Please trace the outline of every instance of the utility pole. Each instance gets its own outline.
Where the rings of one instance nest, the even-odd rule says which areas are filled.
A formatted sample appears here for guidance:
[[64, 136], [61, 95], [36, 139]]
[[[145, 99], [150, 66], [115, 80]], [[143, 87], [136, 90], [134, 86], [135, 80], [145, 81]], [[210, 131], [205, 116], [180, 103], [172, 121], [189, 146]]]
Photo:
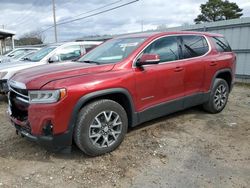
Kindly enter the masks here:
[[57, 41], [57, 29], [56, 18], [55, 5], [55, 0], [52, 0], [53, 8], [53, 12], [54, 26], [55, 40], [56, 43]]
[[144, 28], [143, 29], [144, 25], [143, 20], [141, 20], [141, 32], [143, 32]]

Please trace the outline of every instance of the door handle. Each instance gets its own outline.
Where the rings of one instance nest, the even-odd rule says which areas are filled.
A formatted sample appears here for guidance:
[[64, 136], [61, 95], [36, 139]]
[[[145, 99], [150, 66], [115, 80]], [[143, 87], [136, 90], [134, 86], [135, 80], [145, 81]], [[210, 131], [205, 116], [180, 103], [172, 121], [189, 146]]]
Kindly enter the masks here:
[[216, 66], [217, 64], [217, 62], [216, 61], [212, 61], [211, 63], [210, 61], [210, 66]]
[[184, 68], [182, 67], [177, 67], [173, 70], [176, 72], [180, 72], [184, 70]]

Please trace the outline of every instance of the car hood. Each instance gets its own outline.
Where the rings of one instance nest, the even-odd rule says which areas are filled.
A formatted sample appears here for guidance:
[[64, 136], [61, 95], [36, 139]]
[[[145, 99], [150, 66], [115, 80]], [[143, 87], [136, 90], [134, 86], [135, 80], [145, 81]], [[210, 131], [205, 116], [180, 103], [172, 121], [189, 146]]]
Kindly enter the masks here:
[[10, 84], [16, 82], [21, 83], [25, 85], [27, 89], [39, 89], [48, 83], [55, 80], [67, 79], [68, 78], [80, 76], [82, 75], [98, 73], [102, 72], [106, 72], [110, 70], [114, 67], [114, 64], [98, 65], [85, 63], [73, 62], [67, 62], [65, 63], [58, 63], [39, 66], [23, 70], [15, 74], [11, 79]]
[[10, 62], [2, 63], [0, 65], [0, 71], [5, 70], [12, 69], [18, 67], [26, 67], [30, 66], [33, 67], [31, 66], [42, 65], [38, 62], [34, 62], [24, 61], [17, 61], [11, 60]]

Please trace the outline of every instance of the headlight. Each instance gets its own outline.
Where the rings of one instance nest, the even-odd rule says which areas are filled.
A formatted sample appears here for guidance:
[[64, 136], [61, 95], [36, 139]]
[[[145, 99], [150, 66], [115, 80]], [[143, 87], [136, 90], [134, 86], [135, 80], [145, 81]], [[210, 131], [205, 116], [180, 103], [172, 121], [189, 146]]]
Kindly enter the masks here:
[[9, 72], [0, 72], [0, 79], [4, 78], [7, 74]]
[[58, 90], [45, 90], [29, 91], [29, 102], [32, 103], [38, 103], [42, 104], [47, 103], [53, 103], [57, 102], [66, 96], [66, 89], [62, 89]]

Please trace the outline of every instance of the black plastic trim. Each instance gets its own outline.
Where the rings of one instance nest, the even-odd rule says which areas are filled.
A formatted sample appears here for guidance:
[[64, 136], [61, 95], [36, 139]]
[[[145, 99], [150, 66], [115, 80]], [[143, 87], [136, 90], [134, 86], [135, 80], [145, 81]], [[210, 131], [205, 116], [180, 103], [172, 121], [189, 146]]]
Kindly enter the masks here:
[[199, 93], [174, 100], [163, 103], [147, 109], [141, 112], [139, 112], [139, 122], [138, 124], [157, 118], [176, 112], [188, 108], [202, 104], [209, 100], [210, 92], [206, 93]]
[[51, 151], [56, 152], [65, 153], [69, 153], [71, 152], [72, 140], [72, 136], [71, 138], [68, 132], [67, 132], [63, 134], [57, 135], [44, 136], [44, 135], [35, 136], [23, 129], [19, 126], [15, 126], [17, 134], [19, 134], [23, 137], [27, 139], [28, 141], [35, 142], [40, 145]]
[[[227, 68], [219, 70], [214, 74], [213, 79], [210, 86], [210, 92], [212, 90], [214, 82], [218, 75], [222, 73], [229, 72], [231, 76], [232, 79], [233, 79], [233, 75], [231, 69]], [[232, 80], [230, 86], [229, 84], [230, 90], [231, 93], [233, 87], [234, 81]]]

